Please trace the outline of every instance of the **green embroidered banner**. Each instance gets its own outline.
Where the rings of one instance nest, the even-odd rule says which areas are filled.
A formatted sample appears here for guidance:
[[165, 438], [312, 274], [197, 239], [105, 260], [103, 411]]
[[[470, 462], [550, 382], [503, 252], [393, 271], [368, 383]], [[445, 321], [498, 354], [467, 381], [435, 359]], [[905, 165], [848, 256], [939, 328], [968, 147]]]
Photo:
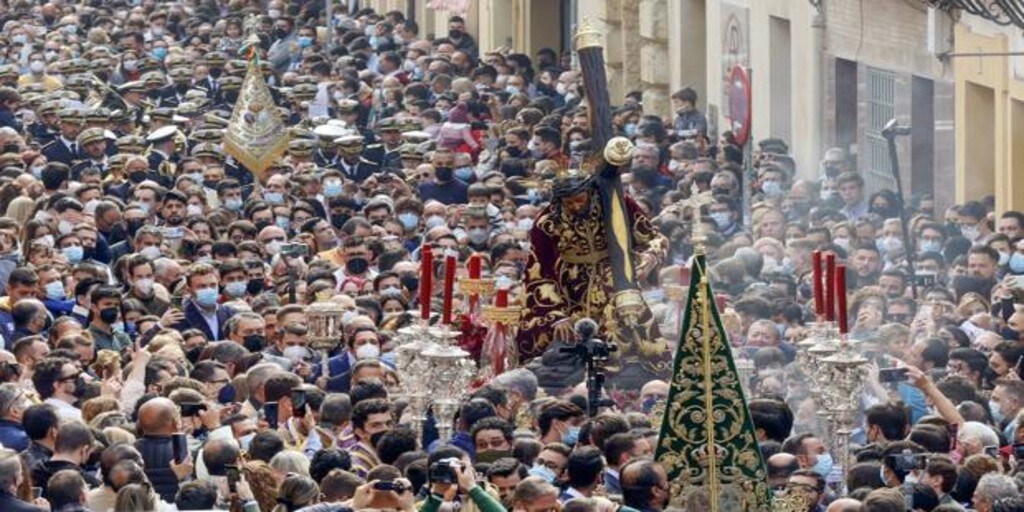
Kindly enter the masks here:
[[666, 469], [671, 493], [671, 504], [689, 510], [707, 510], [711, 512], [756, 512], [772, 510], [765, 468], [726, 333], [722, 326], [708, 279], [704, 254], [698, 254], [694, 258], [681, 338], [675, 354], [672, 379], [663, 417], [655, 459]]

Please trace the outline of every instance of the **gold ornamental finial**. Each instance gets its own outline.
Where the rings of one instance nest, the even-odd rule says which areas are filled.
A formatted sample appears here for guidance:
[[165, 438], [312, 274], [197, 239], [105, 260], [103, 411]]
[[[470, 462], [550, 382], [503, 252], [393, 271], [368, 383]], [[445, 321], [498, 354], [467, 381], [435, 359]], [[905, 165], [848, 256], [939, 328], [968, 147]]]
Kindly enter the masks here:
[[705, 251], [705, 245], [707, 237], [701, 224], [701, 215], [700, 210], [704, 206], [714, 203], [713, 193], [710, 191], [701, 192], [695, 182], [691, 187], [691, 196], [683, 202], [685, 206], [692, 208], [691, 212], [692, 238], [695, 253], [703, 254]]
[[584, 17], [580, 23], [574, 37], [574, 46], [577, 51], [586, 48], [597, 47], [601, 47], [602, 33], [590, 21], [589, 17]]

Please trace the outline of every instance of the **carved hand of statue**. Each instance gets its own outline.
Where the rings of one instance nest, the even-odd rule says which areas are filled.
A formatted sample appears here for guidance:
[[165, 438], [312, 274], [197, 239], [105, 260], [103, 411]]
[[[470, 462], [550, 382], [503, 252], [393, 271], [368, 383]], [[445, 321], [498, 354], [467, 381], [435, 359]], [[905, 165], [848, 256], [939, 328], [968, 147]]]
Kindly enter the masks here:
[[620, 167], [624, 166], [631, 161], [634, 145], [627, 137], [614, 137], [608, 141], [604, 149], [604, 158], [609, 164]]

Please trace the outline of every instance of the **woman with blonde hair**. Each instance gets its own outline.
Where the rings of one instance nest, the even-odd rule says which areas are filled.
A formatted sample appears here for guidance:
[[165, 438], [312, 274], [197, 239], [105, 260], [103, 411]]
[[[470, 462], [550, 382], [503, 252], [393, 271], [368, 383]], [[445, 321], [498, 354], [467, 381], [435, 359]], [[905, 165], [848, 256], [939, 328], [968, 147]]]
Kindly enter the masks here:
[[89, 399], [82, 403], [81, 409], [83, 422], [88, 423], [100, 414], [105, 412], [118, 411], [120, 405], [118, 399], [113, 396], [99, 396]]
[[128, 512], [153, 511], [157, 509], [157, 496], [153, 490], [151, 484], [147, 483], [137, 483], [127, 484], [118, 491], [114, 509], [114, 512]]
[[272, 512], [293, 512], [301, 508], [317, 503], [320, 492], [319, 488], [315, 481], [308, 477], [299, 475], [289, 475], [282, 483], [278, 491], [277, 504]]
[[31, 219], [34, 214], [36, 206], [35, 201], [26, 196], [18, 196], [11, 200], [6, 209], [6, 216], [12, 218], [20, 225], [24, 225], [27, 221]]

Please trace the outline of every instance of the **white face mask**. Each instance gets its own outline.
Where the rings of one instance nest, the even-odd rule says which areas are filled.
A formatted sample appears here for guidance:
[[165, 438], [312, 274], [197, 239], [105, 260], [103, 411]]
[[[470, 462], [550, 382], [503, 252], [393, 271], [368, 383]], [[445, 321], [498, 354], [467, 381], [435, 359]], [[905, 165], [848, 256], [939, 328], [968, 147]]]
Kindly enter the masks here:
[[289, 346], [283, 351], [282, 356], [294, 363], [304, 360], [308, 355], [308, 349], [303, 346]]
[[380, 355], [380, 350], [379, 346], [371, 343], [367, 343], [362, 345], [356, 349], [355, 354], [357, 359], [363, 359], [378, 358]]

